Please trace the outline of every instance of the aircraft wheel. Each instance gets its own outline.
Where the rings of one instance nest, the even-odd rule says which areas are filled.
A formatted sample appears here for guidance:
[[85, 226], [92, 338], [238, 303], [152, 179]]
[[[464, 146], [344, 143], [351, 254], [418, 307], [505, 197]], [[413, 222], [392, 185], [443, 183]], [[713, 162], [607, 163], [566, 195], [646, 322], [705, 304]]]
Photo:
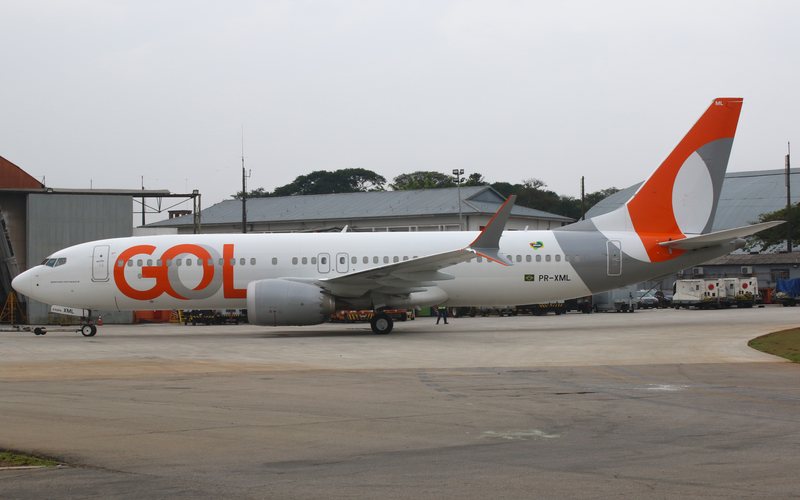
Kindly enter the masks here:
[[378, 313], [371, 319], [370, 323], [373, 333], [381, 335], [390, 333], [393, 328], [393, 320], [387, 315], [383, 313]]
[[39, 336], [40, 335], [44, 335], [46, 334], [46, 330], [45, 329], [40, 327], [36, 327], [33, 331], [35, 335]]
[[95, 325], [91, 325], [87, 324], [82, 326], [80, 331], [82, 335], [86, 337], [91, 337], [96, 335], [97, 329]]

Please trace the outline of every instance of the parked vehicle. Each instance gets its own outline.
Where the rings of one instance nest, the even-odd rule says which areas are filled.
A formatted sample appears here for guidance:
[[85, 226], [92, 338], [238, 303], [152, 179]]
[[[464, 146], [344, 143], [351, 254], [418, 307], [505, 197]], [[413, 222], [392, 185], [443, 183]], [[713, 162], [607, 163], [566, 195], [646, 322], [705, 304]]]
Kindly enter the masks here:
[[758, 285], [757, 277], [743, 277], [741, 278], [724, 278], [720, 279], [721, 289], [721, 303], [726, 307], [752, 307], [759, 298]]
[[672, 303], [674, 309], [695, 307], [700, 309], [724, 307], [720, 295], [720, 281], [717, 279], [685, 279], [676, 281], [673, 286], [674, 291]]
[[776, 292], [775, 297], [776, 301], [780, 303], [785, 307], [794, 306], [800, 301], [800, 279], [796, 278], [794, 279], [777, 279], [775, 288]]

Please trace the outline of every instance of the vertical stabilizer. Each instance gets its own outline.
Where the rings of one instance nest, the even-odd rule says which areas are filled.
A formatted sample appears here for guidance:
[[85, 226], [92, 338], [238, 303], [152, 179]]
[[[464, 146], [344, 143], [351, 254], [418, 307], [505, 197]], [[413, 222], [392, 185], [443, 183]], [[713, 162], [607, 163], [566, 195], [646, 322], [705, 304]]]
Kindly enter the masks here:
[[643, 248], [639, 256], [654, 263], [675, 257], [673, 252], [657, 243], [710, 232], [713, 222], [743, 101], [741, 98], [717, 98], [658, 168], [643, 184], [626, 204], [613, 212], [592, 219], [600, 231], [635, 231], [640, 238]]

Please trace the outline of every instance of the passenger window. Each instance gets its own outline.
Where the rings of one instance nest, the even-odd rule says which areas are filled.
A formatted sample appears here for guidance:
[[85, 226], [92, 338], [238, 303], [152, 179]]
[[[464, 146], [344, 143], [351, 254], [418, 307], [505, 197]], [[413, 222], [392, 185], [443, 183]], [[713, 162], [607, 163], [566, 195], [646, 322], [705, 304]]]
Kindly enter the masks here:
[[167, 267], [171, 267], [173, 262], [171, 259], [167, 259], [166, 262], [165, 261]]
[[551, 260], [551, 256], [552, 255], [549, 254], [545, 255], [545, 260], [546, 262], [550, 262]]
[[143, 263], [142, 259], [138, 259], [137, 262], [137, 267], [142, 267]]
[[242, 266], [246, 265], [246, 259], [244, 258], [240, 258], [239, 263]]
[[386, 264], [390, 263], [389, 262], [389, 258], [388, 256], [384, 256], [383, 258], [383, 262]]
[[532, 260], [531, 254], [530, 256], [529, 254], [525, 256], [526, 263], [527, 262], [531, 262]]
[[408, 261], [409, 260], [408, 256], [403, 256], [402, 260], [404, 261]]
[[178, 258], [180, 259], [175, 259], [175, 265], [179, 267], [182, 266], [182, 259]]
[[542, 261], [542, 258], [540, 254], [537, 254], [535, 259], [537, 263]]
[[346, 264], [346, 258], [343, 256], [342, 255], [339, 259], [339, 263], [342, 264]]
[[218, 264], [220, 267], [224, 265], [224, 261], [221, 257], [219, 260], [218, 258]]
[[522, 256], [520, 255], [516, 255], [516, 262], [522, 262]]
[[275, 257], [273, 257], [271, 261], [273, 266], [278, 264], [278, 259]]
[[311, 264], [316, 265], [317, 263], [317, 259], [316, 257], [312, 257], [311, 260]]
[[320, 264], [325, 265], [327, 264], [327, 257], [321, 257], [320, 260]]
[[363, 264], [369, 264], [369, 257], [365, 256], [364, 256], [362, 260]]
[[394, 256], [393, 259], [393, 263], [395, 263], [399, 262], [399, 258], [398, 256]]
[[297, 257], [293, 257], [292, 259], [292, 263], [293, 265], [297, 265], [298, 263], [298, 259]]
[[256, 265], [256, 258], [251, 258], [250, 260], [250, 264], [252, 265]]
[[117, 261], [117, 267], [123, 267], [125, 264], [126, 263], [122, 260], [120, 259], [118, 260]]
[[198, 258], [197, 261], [197, 266], [203, 266], [203, 260]]
[[555, 260], [556, 262], [560, 262], [561, 260], [561, 255], [557, 254], [556, 256], [555, 254]]
[[375, 256], [373, 258], [373, 262], [374, 264], [378, 264], [379, 262], [379, 257]]
[[[192, 266], [193, 260], [188, 258], [186, 260], [186, 266]], [[148, 266], [150, 262], [151, 261], [148, 261]]]
[[233, 258], [231, 259], [230, 260], [230, 266], [235, 266], [236, 264], [236, 260], [237, 259]]
[[308, 263], [308, 259], [307, 257], [303, 257], [301, 261], [303, 265], [309, 264]]

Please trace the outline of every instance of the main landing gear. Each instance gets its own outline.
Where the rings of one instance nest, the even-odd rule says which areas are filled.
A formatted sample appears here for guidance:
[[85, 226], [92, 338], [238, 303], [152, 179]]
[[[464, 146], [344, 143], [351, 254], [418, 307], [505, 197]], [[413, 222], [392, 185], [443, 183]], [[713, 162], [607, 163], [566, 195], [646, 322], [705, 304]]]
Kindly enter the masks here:
[[393, 321], [391, 317], [386, 314], [382, 312], [376, 312], [372, 319], [370, 321], [370, 325], [373, 333], [381, 335], [390, 333], [393, 328]]

